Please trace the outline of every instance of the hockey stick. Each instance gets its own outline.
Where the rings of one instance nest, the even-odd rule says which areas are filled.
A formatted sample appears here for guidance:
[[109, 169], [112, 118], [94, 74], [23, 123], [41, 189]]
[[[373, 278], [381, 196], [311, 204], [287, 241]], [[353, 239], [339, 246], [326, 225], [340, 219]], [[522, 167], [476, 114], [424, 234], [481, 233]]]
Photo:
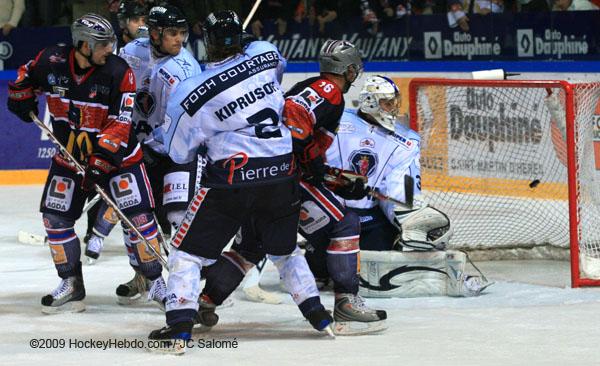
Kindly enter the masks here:
[[[155, 255], [166, 270], [168, 271], [167, 263], [164, 258], [159, 254], [149, 242], [133, 224], [123, 213], [110, 197], [101, 187], [94, 183], [94, 188], [100, 197], [104, 200], [106, 204], [114, 210], [117, 215], [145, 244], [147, 248]], [[66, 160], [76, 168], [78, 174], [85, 175], [85, 168], [80, 164], [60, 142], [49, 128], [32, 112], [30, 112], [30, 116], [35, 124], [44, 131], [51, 141], [57, 145]]]
[[243, 24], [242, 29], [245, 29], [248, 25], [250, 21], [254, 15], [258, 8], [261, 2], [261, 0], [256, 0], [248, 15], [244, 21]]
[[260, 287], [260, 280], [262, 277], [268, 259], [265, 256], [258, 264], [248, 271], [245, 282], [243, 287], [243, 291], [247, 299], [254, 302], [273, 304], [278, 304], [282, 303], [282, 299], [276, 294], [265, 290]]

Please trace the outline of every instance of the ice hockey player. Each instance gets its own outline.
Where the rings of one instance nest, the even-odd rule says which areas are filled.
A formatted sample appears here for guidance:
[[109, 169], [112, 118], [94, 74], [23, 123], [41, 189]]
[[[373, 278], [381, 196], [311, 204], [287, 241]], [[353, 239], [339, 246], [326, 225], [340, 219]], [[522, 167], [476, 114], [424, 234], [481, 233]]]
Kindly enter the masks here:
[[[302, 206], [300, 216], [299, 232], [313, 244], [314, 248], [326, 255], [326, 264], [334, 280], [335, 290], [334, 328], [337, 334], [356, 334], [376, 332], [385, 328], [386, 311], [369, 309], [358, 294], [358, 262], [360, 226], [357, 215], [345, 208], [342, 197], [350, 200], [363, 198], [367, 193], [364, 182], [358, 180], [351, 182], [340, 181], [324, 182], [328, 169], [324, 161], [325, 153], [335, 136], [344, 107], [344, 94], [362, 71], [362, 63], [358, 48], [347, 41], [329, 40], [322, 46], [319, 57], [321, 75], [296, 84], [287, 94], [284, 112], [285, 123], [292, 132], [295, 153], [302, 172], [301, 191]], [[259, 262], [263, 256], [253, 250], [261, 239], [245, 224], [242, 228], [240, 243], [233, 244], [232, 251], [223, 253], [218, 262], [208, 270], [207, 279], [198, 319], [204, 326], [213, 326], [218, 320], [211, 303], [218, 305], [228, 297], [241, 281], [248, 269]], [[227, 282], [218, 280], [223, 277], [228, 278]]]
[[164, 340], [165, 346], [158, 351], [183, 353], [185, 341], [190, 338], [194, 319], [198, 311], [201, 268], [214, 264], [224, 248], [245, 221], [251, 222], [253, 231], [261, 240], [262, 247], [279, 270], [282, 279], [303, 314], [316, 330], [330, 330], [331, 317], [321, 303], [315, 281], [305, 262], [301, 262], [294, 251], [296, 247], [296, 231], [300, 206], [298, 184], [293, 164], [291, 132], [281, 123], [284, 98], [279, 84], [286, 62], [272, 43], [262, 41], [252, 42], [243, 52], [241, 47], [242, 25], [234, 11], [222, 11], [208, 15], [204, 25], [204, 40], [210, 62], [202, 74], [182, 82], [168, 104], [165, 124], [153, 132], [157, 140], [163, 143], [171, 158], [178, 164], [193, 161], [200, 146], [205, 146], [208, 164], [202, 178], [202, 186], [193, 200], [173, 240], [169, 260], [169, 274], [166, 308], [167, 327], [151, 332], [149, 339]]
[[[148, 13], [148, 7], [144, 4], [136, 0], [122, 0], [119, 5], [117, 16], [120, 30], [120, 34], [117, 34], [117, 53], [129, 42], [136, 38], [147, 37], [148, 33], [146, 25], [146, 20]], [[87, 229], [83, 241], [86, 246], [85, 254], [88, 258], [88, 264], [93, 264], [98, 258], [102, 249], [104, 236], [100, 234], [94, 235], [93, 228], [97, 220], [103, 219], [115, 225], [117, 219], [112, 209], [106, 210], [106, 205], [102, 215], [98, 219], [98, 213], [102, 205], [100, 200], [87, 211]], [[96, 195], [95, 191], [91, 193], [87, 200], [91, 200]]]
[[[432, 295], [474, 296], [482, 289], [479, 277], [464, 274], [465, 253], [445, 250], [452, 233], [450, 220], [447, 215], [426, 203], [421, 193], [420, 152], [420, 137], [416, 132], [397, 122], [400, 93], [394, 82], [387, 77], [378, 75], [367, 78], [359, 95], [359, 110], [345, 110], [338, 133], [327, 153], [327, 162], [332, 166], [368, 177], [369, 186], [381, 193], [407, 204], [403, 205], [367, 196], [360, 200], [349, 200], [345, 202], [347, 207], [361, 218], [360, 244], [363, 274], [372, 273], [361, 277], [361, 292], [373, 296], [398, 296], [402, 297]], [[324, 257], [319, 257], [319, 251], [310, 251], [311, 240], [308, 245], [311, 269], [316, 277], [327, 277], [327, 268]], [[390, 272], [402, 267], [411, 267], [413, 271], [403, 271], [390, 286], [385, 280]], [[379, 274], [374, 279], [373, 273]]]
[[[108, 20], [95, 14], [87, 14], [74, 21], [71, 27], [73, 46], [59, 45], [44, 49], [31, 61], [21, 67], [15, 82], [9, 84], [8, 109], [25, 122], [31, 122], [30, 113], [38, 113], [36, 91], [46, 94], [53, 133], [79, 162], [86, 165], [85, 175], [81, 177], [67, 159], [59, 153], [53, 157], [40, 206], [52, 256], [61, 282], [55, 290], [42, 298], [42, 312], [49, 313], [84, 310], [85, 291], [80, 258], [80, 244], [74, 230], [74, 223], [80, 217], [86, 196], [97, 184], [106, 190], [158, 253], [160, 250], [156, 236], [156, 225], [152, 213], [153, 202], [142, 159], [142, 152], [130, 126], [135, 94], [135, 76], [125, 61], [113, 54], [117, 39]], [[135, 255], [145, 276], [151, 280], [153, 298], [158, 302], [164, 301], [165, 284], [161, 274], [161, 264], [141, 241], [135, 248]]]
[[[151, 138], [151, 132], [164, 122], [167, 103], [172, 93], [181, 81], [201, 73], [201, 68], [190, 52], [183, 47], [188, 37], [188, 24], [183, 14], [177, 7], [166, 5], [151, 8], [148, 16], [149, 38], [143, 38], [132, 41], [121, 50], [120, 56], [125, 59], [132, 69], [136, 77], [137, 89], [132, 120], [135, 133], [142, 144], [144, 160], [156, 205], [155, 211], [165, 236], [169, 239], [171, 232], [171, 222], [176, 226], [184, 216], [187, 205], [193, 196], [196, 183], [196, 172], [197, 160], [184, 165], [175, 165], [164, 152], [163, 147]], [[135, 237], [125, 227], [125, 240], [130, 256], [130, 263], [135, 271], [134, 279], [118, 286], [116, 292], [120, 304], [128, 304], [140, 298], [149, 288], [149, 281], [143, 277], [131, 249], [136, 243]], [[105, 204], [100, 212], [90, 244], [102, 240], [112, 229], [114, 223], [106, 213], [107, 209]]]

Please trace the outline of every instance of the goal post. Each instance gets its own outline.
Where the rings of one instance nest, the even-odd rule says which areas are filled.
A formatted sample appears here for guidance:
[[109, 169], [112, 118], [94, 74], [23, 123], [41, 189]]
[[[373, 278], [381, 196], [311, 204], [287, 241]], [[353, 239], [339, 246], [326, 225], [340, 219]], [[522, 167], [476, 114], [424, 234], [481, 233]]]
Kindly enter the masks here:
[[547, 80], [489, 80], [416, 78], [409, 83], [410, 127], [421, 134], [421, 166], [423, 194], [430, 204], [447, 213], [453, 222], [455, 234], [450, 242], [450, 247], [493, 253], [503, 252], [505, 256], [519, 258], [520, 253], [529, 252], [530, 257], [548, 258], [549, 253], [570, 251], [572, 287], [600, 285], [600, 83], [575, 83]]

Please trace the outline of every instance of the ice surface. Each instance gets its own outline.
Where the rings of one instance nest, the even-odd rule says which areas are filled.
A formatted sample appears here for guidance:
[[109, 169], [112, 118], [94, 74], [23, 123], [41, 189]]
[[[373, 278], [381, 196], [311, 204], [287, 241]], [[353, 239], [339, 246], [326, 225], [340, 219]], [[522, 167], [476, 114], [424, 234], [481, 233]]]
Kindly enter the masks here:
[[[596, 343], [600, 338], [600, 289], [565, 289], [569, 282], [568, 263], [547, 261], [499, 262], [478, 263], [490, 279], [498, 281], [483, 296], [476, 298], [369, 299], [368, 304], [388, 311], [388, 330], [379, 335], [327, 338], [314, 331], [303, 318], [289, 297], [281, 306], [246, 302], [241, 291], [234, 293], [234, 306], [218, 311], [222, 321], [209, 333], [194, 333], [194, 339], [238, 340], [238, 349], [191, 349], [182, 357], [151, 354], [141, 349], [69, 349], [69, 339], [90, 340], [124, 339], [145, 341], [149, 331], [163, 326], [164, 316], [158, 308], [149, 303], [129, 307], [117, 305], [114, 293], [116, 286], [130, 278], [132, 274], [117, 232], [109, 238], [106, 249], [95, 266], [84, 266], [87, 311], [78, 314], [44, 315], [40, 313], [40, 298], [59, 284], [48, 248], [18, 244], [15, 237], [19, 229], [42, 235], [41, 215], [37, 212], [42, 186], [0, 187], [0, 271], [2, 280], [0, 294], [0, 365], [7, 365], [133, 365], [239, 365], [414, 365], [600, 365], [600, 348]], [[31, 349], [30, 340], [44, 338], [65, 339], [65, 349]], [[266, 290], [278, 290], [278, 275], [270, 264], [262, 282]], [[324, 293], [323, 301], [330, 308], [334, 301], [330, 293]], [[77, 225], [79, 235], [84, 231], [84, 225]]]

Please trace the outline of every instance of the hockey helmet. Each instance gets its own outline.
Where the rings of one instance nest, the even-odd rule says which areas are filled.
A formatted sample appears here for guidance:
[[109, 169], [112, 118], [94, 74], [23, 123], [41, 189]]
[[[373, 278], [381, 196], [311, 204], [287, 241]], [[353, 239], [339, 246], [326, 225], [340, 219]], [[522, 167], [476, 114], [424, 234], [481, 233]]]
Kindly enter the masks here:
[[[359, 49], [351, 43], [347, 41], [337, 40], [327, 40], [323, 45], [319, 54], [319, 62], [320, 72], [336, 74], [345, 76], [348, 83], [350, 84], [355, 81], [363, 70], [363, 65]], [[350, 69], [354, 72], [354, 78], [351, 80], [347, 78], [347, 74]]]
[[163, 6], [156, 6], [150, 9], [147, 22], [150, 29], [155, 28], [187, 28], [188, 26], [187, 20], [179, 8], [171, 5], [165, 5]]
[[359, 94], [359, 110], [364, 113], [370, 115], [378, 123], [383, 127], [391, 131], [395, 130], [395, 123], [398, 113], [398, 104], [400, 100], [400, 93], [395, 83], [390, 79], [385, 76], [377, 75], [368, 77], [365, 82], [362, 89]]
[[[141, 3], [136, 0], [122, 0], [120, 3], [117, 14], [118, 19], [120, 28], [130, 33], [128, 30], [128, 24], [131, 18], [142, 17], [147, 17], [149, 12], [146, 4]], [[134, 38], [147, 37], [147, 32], [148, 30], [146, 26], [140, 26], [135, 34], [129, 34], [130, 38]]]
[[204, 37], [204, 41], [210, 60], [217, 60], [220, 58], [216, 54], [221, 50], [226, 52], [219, 56], [228, 57], [227, 49], [241, 49], [242, 39], [242, 24], [237, 14], [231, 10], [226, 10], [209, 14], [205, 21], [203, 29]]
[[80, 48], [83, 42], [87, 42], [93, 52], [97, 45], [104, 46], [112, 43], [113, 47], [113, 53], [116, 48], [117, 43], [114, 31], [109, 21], [105, 18], [99, 15], [91, 13], [88, 13], [77, 19], [71, 24], [71, 32], [73, 44], [76, 49]]

